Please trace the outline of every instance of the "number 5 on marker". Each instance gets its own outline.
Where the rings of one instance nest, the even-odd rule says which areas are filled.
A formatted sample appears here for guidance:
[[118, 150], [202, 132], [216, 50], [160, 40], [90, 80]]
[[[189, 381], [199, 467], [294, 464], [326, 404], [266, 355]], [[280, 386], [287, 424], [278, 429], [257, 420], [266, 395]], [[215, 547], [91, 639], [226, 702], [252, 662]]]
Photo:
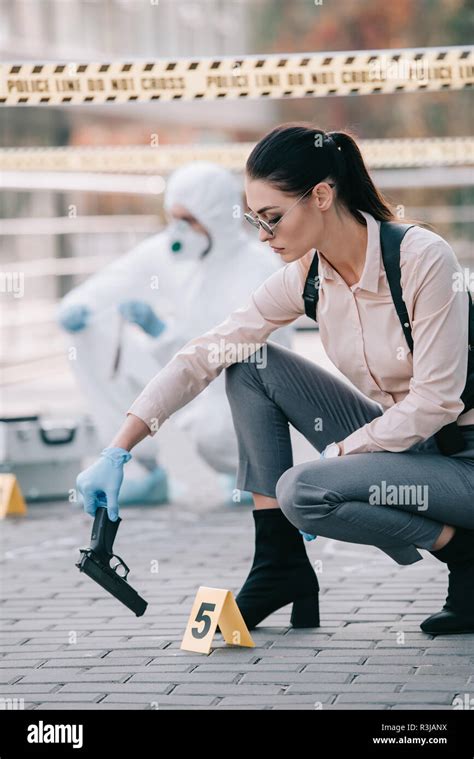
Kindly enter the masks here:
[[186, 650], [209, 653], [216, 628], [218, 624], [227, 644], [251, 647], [255, 646], [244, 620], [231, 591], [224, 589], [200, 586], [196, 595], [180, 648]]

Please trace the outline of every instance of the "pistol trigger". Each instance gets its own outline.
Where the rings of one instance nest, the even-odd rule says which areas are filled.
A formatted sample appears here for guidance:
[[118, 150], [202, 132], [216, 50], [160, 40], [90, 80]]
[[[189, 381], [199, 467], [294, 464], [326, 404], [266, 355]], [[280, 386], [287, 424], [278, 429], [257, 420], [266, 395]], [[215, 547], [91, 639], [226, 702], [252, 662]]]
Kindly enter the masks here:
[[[112, 558], [116, 558], [119, 560], [115, 565], [111, 567], [114, 571], [116, 571], [119, 576], [126, 580], [130, 570], [121, 557], [115, 554], [112, 554]], [[125, 574], [121, 576], [120, 572], [117, 572], [117, 568], [122, 566], [125, 571]]]

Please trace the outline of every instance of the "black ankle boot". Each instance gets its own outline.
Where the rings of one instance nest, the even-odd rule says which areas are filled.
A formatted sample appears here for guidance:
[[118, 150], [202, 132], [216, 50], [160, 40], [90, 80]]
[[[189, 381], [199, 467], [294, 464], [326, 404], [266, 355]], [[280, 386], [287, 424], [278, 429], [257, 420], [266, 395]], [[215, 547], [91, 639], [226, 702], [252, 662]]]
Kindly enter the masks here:
[[315, 627], [320, 626], [319, 613], [319, 587], [318, 580], [305, 549], [303, 538], [298, 529], [291, 524], [280, 508], [253, 509], [255, 525], [255, 554], [250, 572], [244, 584], [236, 597], [236, 601], [248, 628], [252, 629], [262, 620], [278, 609], [292, 602], [291, 625], [296, 628]]
[[474, 633], [474, 530], [458, 527], [454, 535], [444, 547], [436, 551], [430, 551], [436, 558], [447, 564], [449, 570], [448, 593], [445, 603], [441, 611], [425, 619], [420, 626], [423, 631], [430, 634], [449, 634]]

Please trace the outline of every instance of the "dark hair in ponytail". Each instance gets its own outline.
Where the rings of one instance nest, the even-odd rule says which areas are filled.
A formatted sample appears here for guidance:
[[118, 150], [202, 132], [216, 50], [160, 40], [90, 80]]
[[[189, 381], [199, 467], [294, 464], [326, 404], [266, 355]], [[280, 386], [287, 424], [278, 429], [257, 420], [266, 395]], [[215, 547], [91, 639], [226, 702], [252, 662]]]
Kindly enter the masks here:
[[262, 138], [253, 149], [246, 162], [246, 172], [250, 178], [264, 180], [272, 184], [284, 193], [292, 195], [302, 195], [317, 183], [329, 178], [336, 182], [336, 197], [361, 224], [366, 223], [359, 210], [370, 214], [379, 221], [408, 221], [396, 217], [387, 201], [374, 184], [368, 172], [359, 148], [354, 139], [348, 132], [326, 132], [312, 126], [309, 122], [291, 122], [277, 126]]

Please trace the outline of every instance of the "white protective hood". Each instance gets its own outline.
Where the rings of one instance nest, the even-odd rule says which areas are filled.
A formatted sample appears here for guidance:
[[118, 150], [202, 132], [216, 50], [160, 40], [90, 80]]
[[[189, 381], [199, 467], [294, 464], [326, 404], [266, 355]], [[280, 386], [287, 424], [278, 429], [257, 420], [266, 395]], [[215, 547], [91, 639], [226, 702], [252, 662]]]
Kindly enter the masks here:
[[239, 181], [227, 170], [208, 161], [197, 161], [177, 169], [170, 177], [165, 193], [164, 207], [168, 212], [174, 204], [183, 205], [206, 228], [212, 240], [212, 247], [208, 255], [214, 258], [228, 255], [233, 249], [238, 248], [247, 242], [247, 236], [242, 228], [243, 198]]

